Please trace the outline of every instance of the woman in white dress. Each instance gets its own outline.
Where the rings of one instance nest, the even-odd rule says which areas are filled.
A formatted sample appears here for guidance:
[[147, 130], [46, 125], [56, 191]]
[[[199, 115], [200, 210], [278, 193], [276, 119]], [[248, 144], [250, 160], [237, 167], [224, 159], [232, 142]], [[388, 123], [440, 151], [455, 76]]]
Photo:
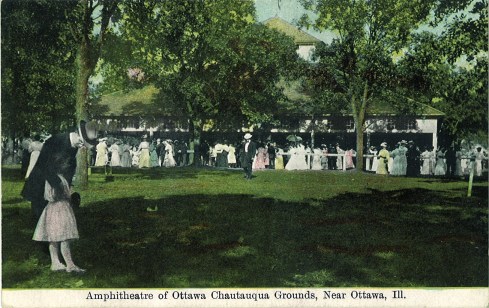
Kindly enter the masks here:
[[483, 170], [482, 164], [482, 160], [486, 158], [486, 156], [483, 151], [481, 146], [477, 146], [475, 151], [474, 153], [475, 157], [475, 161], [474, 165], [475, 169], [474, 171], [475, 175], [479, 177], [482, 176], [482, 168]]
[[229, 149], [227, 158], [229, 167], [232, 168], [236, 167], [236, 162], [237, 164], [236, 157], [236, 153], [235, 155], [236, 150], [235, 146], [231, 144], [228, 147]]
[[165, 146], [165, 157], [163, 162], [163, 166], [166, 167], [174, 167], [176, 166], [176, 162], [174, 158], [174, 154], [173, 147], [171, 143], [172, 142], [168, 140], [163, 142]]
[[464, 175], [462, 167], [462, 159], [463, 153], [458, 145], [456, 148], [456, 160], [455, 175], [459, 177], [461, 177]]
[[437, 151], [436, 155], [437, 161], [436, 159], [436, 164], [434, 174], [436, 176], [445, 176], [446, 174], [446, 167], [445, 156], [445, 152], [443, 148], [441, 148]]
[[306, 154], [305, 147], [301, 144], [296, 145], [298, 146], [292, 147], [289, 149], [290, 158], [285, 168], [287, 170], [305, 170], [309, 169], [307, 165], [305, 155]]
[[111, 156], [110, 164], [112, 167], [116, 167], [121, 166], [120, 155], [119, 150], [119, 146], [118, 142], [120, 142], [118, 141], [114, 143], [113, 143], [109, 149]]
[[420, 157], [421, 157], [422, 162], [420, 174], [423, 175], [431, 175], [430, 169], [431, 161], [431, 154], [427, 147], [426, 149], [425, 147], [425, 151], [421, 153]]
[[[337, 170], [343, 170], [343, 163], [345, 159], [345, 156], [343, 155], [339, 155], [337, 158], [336, 162], [337, 166]], [[336, 144], [336, 148], [337, 154], [345, 154], [345, 150], [344, 150], [340, 148], [339, 144]]]
[[96, 147], [97, 156], [96, 157], [95, 166], [104, 166], [107, 164], [108, 154], [108, 148], [106, 142], [106, 138], [103, 138], [99, 140], [99, 142]]
[[139, 160], [139, 168], [149, 168], [150, 166], [150, 160], [149, 143], [147, 140], [146, 136], [143, 136], [142, 141], [139, 146], [139, 153], [140, 151]]
[[370, 154], [373, 155], [371, 167], [370, 171], [376, 172], [378, 167], [378, 162], [379, 164], [377, 157], [378, 151], [376, 147], [374, 146], [372, 146], [369, 151]]
[[322, 150], [319, 148], [315, 148], [313, 151], [313, 157], [311, 170], [322, 170], [322, 166], [321, 161]]
[[433, 147], [431, 147], [430, 150], [430, 174], [433, 175], [435, 174], [436, 158], [436, 153]]

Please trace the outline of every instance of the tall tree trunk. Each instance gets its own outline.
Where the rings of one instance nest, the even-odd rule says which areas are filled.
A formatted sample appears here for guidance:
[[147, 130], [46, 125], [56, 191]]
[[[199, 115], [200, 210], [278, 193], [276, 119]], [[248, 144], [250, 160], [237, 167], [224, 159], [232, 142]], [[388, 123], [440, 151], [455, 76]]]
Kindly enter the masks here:
[[363, 160], [364, 152], [364, 146], [363, 129], [363, 124], [357, 124], [362, 126], [358, 127], [357, 125], [356, 134], [356, 143], [357, 147], [356, 152], [357, 152], [356, 157], [356, 170], [358, 171], [362, 171], [363, 169], [364, 164]]
[[[92, 67], [90, 53], [90, 47], [87, 41], [83, 40], [80, 44], [76, 61], [77, 66], [76, 95], [76, 114], [77, 126], [81, 120], [88, 121], [88, 107], [89, 89], [88, 82], [92, 71]], [[88, 152], [86, 148], [81, 148], [78, 153], [77, 160], [77, 164], [76, 183], [81, 190], [88, 189]]]
[[364, 140], [363, 136], [364, 132], [365, 120], [369, 92], [369, 88], [368, 81], [365, 81], [364, 89], [359, 108], [356, 113], [355, 125], [356, 123], [356, 142], [357, 146], [356, 153], [357, 151], [356, 158], [357, 156], [356, 163], [356, 171], [362, 171], [364, 166], [363, 155], [364, 157]]
[[193, 156], [193, 164], [196, 168], [202, 165], [200, 154], [201, 130], [202, 131], [201, 125], [200, 121], [191, 119], [189, 125], [189, 130], [191, 133], [191, 138], [190, 149], [194, 151]]

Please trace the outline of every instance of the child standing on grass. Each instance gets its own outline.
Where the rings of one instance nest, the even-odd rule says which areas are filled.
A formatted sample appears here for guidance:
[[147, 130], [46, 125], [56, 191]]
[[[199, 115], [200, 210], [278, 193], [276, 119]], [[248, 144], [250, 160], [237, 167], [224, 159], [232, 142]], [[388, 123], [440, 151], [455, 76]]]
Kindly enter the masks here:
[[[44, 197], [49, 202], [44, 209], [38, 222], [32, 240], [39, 241], [49, 242], [49, 248], [51, 259], [51, 271], [57, 271], [65, 270], [68, 272], [74, 272], [81, 273], [86, 271], [73, 264], [70, 248], [70, 242], [75, 239], [79, 238], [76, 221], [73, 209], [70, 203], [71, 193], [67, 180], [62, 175], [59, 175], [51, 180], [51, 184], [46, 180], [45, 185]], [[66, 265], [62, 264], [59, 258], [59, 250], [65, 261]]]

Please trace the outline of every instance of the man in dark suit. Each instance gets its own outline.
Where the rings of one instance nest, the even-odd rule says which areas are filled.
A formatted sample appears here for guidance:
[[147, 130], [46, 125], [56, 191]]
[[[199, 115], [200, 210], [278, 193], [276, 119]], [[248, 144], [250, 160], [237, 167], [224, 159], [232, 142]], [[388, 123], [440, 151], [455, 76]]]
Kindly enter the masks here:
[[407, 167], [407, 169], [406, 176], [411, 177], [416, 177], [419, 175], [420, 171], [420, 153], [413, 141], [409, 141], [408, 145], [408, 149], [406, 153]]
[[249, 180], [251, 180], [252, 176], [252, 168], [254, 157], [255, 159], [256, 151], [257, 147], [255, 142], [251, 141], [252, 134], [246, 133], [244, 136], [245, 141], [244, 144], [241, 149], [240, 156], [241, 164], [245, 173], [245, 178]]
[[30, 201], [33, 213], [37, 222], [48, 202], [44, 198], [45, 183], [47, 180], [53, 188], [62, 185], [61, 181], [58, 174], [63, 176], [71, 187], [73, 177], [76, 170], [76, 156], [79, 148], [86, 147], [90, 148], [96, 144], [97, 134], [97, 125], [94, 121], [90, 122], [81, 121], [79, 127], [72, 132], [58, 134], [53, 136], [46, 140], [40, 153], [37, 161], [32, 171], [27, 179], [21, 194], [25, 199]]
[[275, 164], [276, 150], [274, 146], [274, 143], [268, 143], [267, 151], [269, 158], [269, 163], [268, 168], [271, 169], [275, 169]]

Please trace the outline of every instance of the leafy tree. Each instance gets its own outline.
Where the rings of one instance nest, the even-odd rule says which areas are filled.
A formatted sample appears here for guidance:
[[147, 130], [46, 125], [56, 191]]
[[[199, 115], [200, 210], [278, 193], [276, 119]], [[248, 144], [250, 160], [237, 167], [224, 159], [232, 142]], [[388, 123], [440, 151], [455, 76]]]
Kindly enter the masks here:
[[74, 98], [73, 94], [74, 58], [74, 51], [72, 43], [66, 35], [65, 26], [65, 16], [64, 12], [72, 7], [72, 3], [66, 1], [57, 3], [50, 1], [39, 0], [35, 1], [2, 1], [2, 10], [2, 127], [3, 131], [13, 135], [24, 136], [29, 135], [33, 132], [46, 132], [55, 133], [74, 124]]
[[172, 114], [184, 116], [188, 119], [192, 136], [191, 148], [197, 151], [200, 143], [200, 136], [205, 124], [211, 120], [215, 129], [231, 128], [239, 129], [245, 125], [268, 122], [272, 119], [276, 104], [283, 96], [282, 90], [275, 86], [281, 75], [294, 64], [297, 58], [293, 41], [284, 35], [256, 23], [254, 16], [254, 5], [252, 1], [234, 1], [228, 0], [206, 1], [154, 1], [134, 2], [127, 6], [122, 15], [121, 36], [131, 43], [132, 53], [131, 61], [135, 61], [144, 72], [146, 77], [161, 89], [159, 102], [172, 110]]
[[[93, 74], [98, 61], [106, 33], [110, 30], [109, 23], [119, 3], [115, 0], [72, 0], [62, 1], [33, 0], [29, 1], [2, 1], [2, 53], [2, 72], [5, 79], [2, 83], [2, 99], [5, 104], [3, 118], [8, 117], [7, 123], [12, 123], [14, 129], [32, 121], [40, 123], [53, 123], [50, 132], [56, 132], [61, 125], [73, 124], [73, 118], [77, 123], [82, 119], [87, 120], [89, 116], [88, 98], [89, 94], [89, 79]], [[79, 155], [77, 178], [82, 189], [88, 185], [86, 150]], [[70, 121], [59, 121], [64, 118]], [[27, 124], [27, 131], [31, 128]]]
[[486, 136], [481, 139], [487, 140], [487, 120], [488, 116], [487, 107], [487, 68], [488, 62], [487, 39], [487, 1], [483, 0], [473, 1], [442, 1], [434, 12], [434, 17], [431, 24], [438, 27], [443, 26], [443, 31], [418, 33], [411, 44], [406, 50], [404, 56], [400, 61], [401, 74], [399, 79], [412, 95], [424, 100], [446, 113], [441, 129], [439, 139], [448, 146], [453, 141], [458, 142], [471, 136]]
[[[65, 24], [71, 32], [77, 48], [75, 62], [76, 64], [75, 107], [77, 123], [81, 120], [88, 120], [89, 116], [89, 78], [94, 75], [95, 69], [101, 54], [107, 32], [111, 30], [110, 24], [111, 18], [118, 7], [119, 1], [115, 0], [79, 0], [74, 8], [70, 11], [65, 11], [67, 18], [70, 22]], [[87, 152], [85, 148], [82, 148], [78, 156], [77, 165], [77, 177], [78, 185], [83, 189], [88, 186], [88, 169]]]
[[357, 151], [357, 170], [363, 170], [363, 134], [365, 130], [365, 116], [370, 105], [376, 100], [396, 100], [400, 96], [395, 94], [398, 87], [392, 79], [395, 69], [395, 64], [393, 56], [409, 45], [412, 34], [420, 25], [428, 20], [431, 11], [435, 6], [435, 1], [389, 0], [300, 0], [303, 6], [316, 14], [317, 18], [311, 20], [306, 14], [302, 17], [300, 23], [306, 26], [311, 26], [320, 31], [330, 30], [337, 35], [332, 43], [318, 49], [319, 62], [316, 71], [313, 76], [321, 78], [310, 79], [311, 86], [315, 91], [316, 99], [325, 101], [337, 110], [352, 113], [355, 122]]
[[487, 88], [487, 54], [481, 53], [470, 63], [460, 66], [449, 61], [453, 54], [447, 53], [446, 42], [436, 34], [426, 32], [418, 35], [399, 63], [400, 81], [410, 94], [420, 100], [432, 105], [445, 113], [439, 137], [441, 142], [448, 146], [453, 141], [457, 141], [486, 131], [488, 123], [487, 100], [488, 93]]

